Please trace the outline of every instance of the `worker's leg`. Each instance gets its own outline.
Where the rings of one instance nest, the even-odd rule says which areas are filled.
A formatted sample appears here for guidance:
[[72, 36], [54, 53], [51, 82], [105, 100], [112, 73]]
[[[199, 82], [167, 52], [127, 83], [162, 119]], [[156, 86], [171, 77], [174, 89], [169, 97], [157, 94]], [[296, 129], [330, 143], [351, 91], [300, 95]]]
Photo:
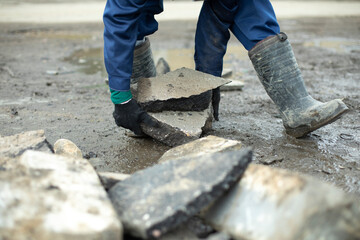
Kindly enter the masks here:
[[162, 0], [108, 0], [105, 9], [103, 18], [105, 27], [104, 30], [104, 56], [105, 64], [109, 77], [109, 86], [112, 90], [121, 91], [128, 91], [130, 88], [130, 78], [132, 73], [133, 61], [133, 54], [136, 40], [142, 38], [146, 35], [153, 33], [157, 30], [157, 24], [155, 20], [147, 15], [146, 20], [151, 20], [148, 24], [139, 26], [139, 22], [143, 20], [144, 13], [158, 14], [163, 10], [162, 5]]
[[[232, 23], [238, 8], [237, 0], [207, 0], [209, 1], [204, 1], [197, 24], [195, 39], [195, 55], [194, 55], [196, 70], [211, 74], [215, 76], [221, 76], [223, 65], [223, 57], [226, 51], [227, 43], [230, 37], [229, 28]], [[212, 99], [212, 103], [214, 111], [214, 116], [217, 121], [218, 119], [218, 113], [220, 98], [220, 91], [219, 88], [213, 91]]]
[[259, 0], [241, 0], [240, 6], [242, 6], [236, 16], [234, 23], [231, 28], [234, 34], [241, 42], [249, 52], [249, 56], [258, 75], [260, 80], [268, 94], [277, 106], [281, 113], [284, 126], [288, 134], [297, 137], [301, 137], [335, 120], [348, 109], [344, 103], [339, 99], [324, 103], [314, 100], [307, 92], [291, 46], [285, 33], [279, 33], [279, 28], [273, 11], [269, 1]]

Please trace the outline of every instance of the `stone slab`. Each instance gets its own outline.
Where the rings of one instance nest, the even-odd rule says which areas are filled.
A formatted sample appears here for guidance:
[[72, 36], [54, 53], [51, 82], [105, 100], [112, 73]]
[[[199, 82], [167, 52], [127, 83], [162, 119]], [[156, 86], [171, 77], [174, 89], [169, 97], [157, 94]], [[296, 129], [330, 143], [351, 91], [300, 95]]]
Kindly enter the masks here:
[[109, 191], [109, 195], [124, 225], [125, 231], [136, 237], [149, 238], [157, 238], [170, 230], [175, 228], [184, 222], [217, 199], [239, 179], [251, 160], [252, 152], [248, 149], [241, 151], [209, 154], [198, 157], [183, 158], [176, 161], [168, 161], [135, 173], [130, 177], [118, 183]]
[[21, 133], [16, 135], [0, 137], [0, 157], [6, 157], [13, 158], [19, 156], [27, 150], [35, 150], [47, 152], [52, 152], [52, 147], [47, 141], [43, 130], [39, 130], [35, 131], [30, 131]]
[[209, 153], [221, 152], [225, 151], [240, 150], [242, 146], [242, 142], [228, 139], [226, 139], [210, 135], [188, 143], [171, 149], [164, 153], [158, 161], [159, 163], [184, 157], [194, 157], [203, 155]]
[[238, 91], [242, 90], [245, 85], [243, 81], [237, 80], [230, 80], [232, 81], [220, 87], [221, 90], [224, 91]]
[[250, 164], [240, 182], [207, 210], [203, 213], [203, 217], [217, 230], [226, 232], [235, 239], [264, 240], [276, 239], [280, 240], [305, 239], [309, 240], [326, 239], [336, 240], [343, 239], [359, 239], [360, 233], [360, 203], [342, 191], [331, 185], [312, 178], [287, 171], [260, 165]]
[[180, 111], [200, 111], [206, 109], [209, 105], [211, 101], [211, 90], [230, 82], [230, 81], [204, 73], [186, 68], [181, 68], [153, 78], [144, 78], [139, 80], [137, 87], [137, 100], [144, 110], [151, 112], [156, 112], [169, 110]]
[[24, 153], [20, 158], [12, 159], [12, 168], [1, 171], [0, 178], [0, 239], [8, 239], [23, 240], [32, 239], [43, 240], [47, 239], [66, 240], [84, 239], [88, 240], [107, 239], [122, 239], [122, 227], [107, 195], [100, 182], [96, 173], [87, 160], [78, 158], [71, 158], [29, 150]]
[[108, 190], [116, 184], [117, 182], [122, 181], [126, 179], [132, 175], [119, 173], [109, 172], [98, 172], [98, 175], [105, 189]]
[[203, 111], [199, 112], [195, 112], [167, 111], [159, 113], [149, 113], [153, 118], [156, 123], [157, 121], [157, 126], [152, 127], [148, 126], [142, 124], [141, 127], [144, 133], [164, 144], [171, 146], [177, 146], [197, 139], [205, 132], [211, 130], [212, 126], [212, 107], [210, 106], [209, 108]]

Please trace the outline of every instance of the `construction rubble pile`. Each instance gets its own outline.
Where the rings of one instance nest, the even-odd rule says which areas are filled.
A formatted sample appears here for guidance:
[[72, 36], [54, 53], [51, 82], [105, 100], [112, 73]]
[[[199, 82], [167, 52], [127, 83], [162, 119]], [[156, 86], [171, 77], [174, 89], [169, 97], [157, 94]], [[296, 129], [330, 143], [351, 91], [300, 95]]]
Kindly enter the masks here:
[[[74, 143], [61, 138], [52, 145], [47, 141], [43, 130], [25, 132], [10, 136], [0, 136], [0, 239], [24, 240], [29, 239], [83, 240], [111, 239], [205, 239], [211, 240], [248, 239], [258, 240], [321, 239], [360, 239], [360, 203], [357, 198], [329, 184], [308, 176], [281, 169], [252, 163], [252, 150], [242, 146], [241, 142], [212, 136], [201, 137], [206, 129], [210, 129], [212, 120], [211, 90], [224, 85], [230, 81], [183, 68], [152, 78], [139, 80], [135, 88], [137, 100], [158, 123], [155, 127], [143, 127], [144, 132], [159, 141], [173, 147], [158, 160], [158, 164], [130, 175], [111, 172], [97, 172]], [[185, 83], [188, 81], [196, 82], [196, 86]]]

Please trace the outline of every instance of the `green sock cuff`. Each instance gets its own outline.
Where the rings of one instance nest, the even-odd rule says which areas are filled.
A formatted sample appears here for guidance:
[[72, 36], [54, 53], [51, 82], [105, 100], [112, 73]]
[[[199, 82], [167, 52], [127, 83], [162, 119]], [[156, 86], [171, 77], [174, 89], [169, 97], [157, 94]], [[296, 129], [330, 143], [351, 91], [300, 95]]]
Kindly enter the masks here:
[[130, 90], [126, 91], [117, 91], [110, 89], [111, 97], [111, 101], [115, 104], [120, 104], [125, 102], [131, 99], [132, 99], [132, 95]]

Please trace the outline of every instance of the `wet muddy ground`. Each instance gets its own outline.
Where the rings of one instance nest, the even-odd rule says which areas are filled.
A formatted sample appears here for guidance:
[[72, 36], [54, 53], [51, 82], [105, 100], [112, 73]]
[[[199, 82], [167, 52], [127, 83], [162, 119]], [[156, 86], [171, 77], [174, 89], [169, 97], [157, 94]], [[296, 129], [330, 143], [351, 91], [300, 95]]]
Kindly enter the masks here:
[[[0, 135], [10, 135], [29, 130], [44, 129], [49, 142], [53, 144], [58, 138], [67, 138], [76, 143], [97, 170], [130, 173], [155, 164], [160, 156], [170, 148], [150, 139], [137, 139], [126, 137], [124, 129], [116, 127], [112, 115], [113, 106], [110, 101], [102, 57], [102, 24], [35, 25], [29, 24], [0, 24]], [[213, 124], [213, 130], [209, 134], [242, 141], [244, 145], [253, 147], [255, 154], [254, 163], [270, 162], [271, 166], [284, 168], [311, 175], [335, 184], [346, 191], [354, 193], [360, 197], [360, 26], [360, 18], [346, 18], [296, 19], [279, 21], [283, 31], [287, 33], [292, 44], [309, 91], [313, 97], [321, 101], [325, 101], [342, 97], [351, 110], [338, 121], [315, 132], [303, 139], [294, 139], [285, 134], [279, 114], [258, 80], [245, 51], [237, 40], [232, 37], [225, 60], [225, 67], [233, 69], [233, 79], [243, 80], [246, 84], [243, 91], [223, 92], [221, 104], [220, 121]], [[160, 30], [151, 39], [155, 59], [165, 57], [172, 69], [185, 66], [193, 68], [193, 54], [195, 22], [191, 21], [177, 22], [160, 22]]]

